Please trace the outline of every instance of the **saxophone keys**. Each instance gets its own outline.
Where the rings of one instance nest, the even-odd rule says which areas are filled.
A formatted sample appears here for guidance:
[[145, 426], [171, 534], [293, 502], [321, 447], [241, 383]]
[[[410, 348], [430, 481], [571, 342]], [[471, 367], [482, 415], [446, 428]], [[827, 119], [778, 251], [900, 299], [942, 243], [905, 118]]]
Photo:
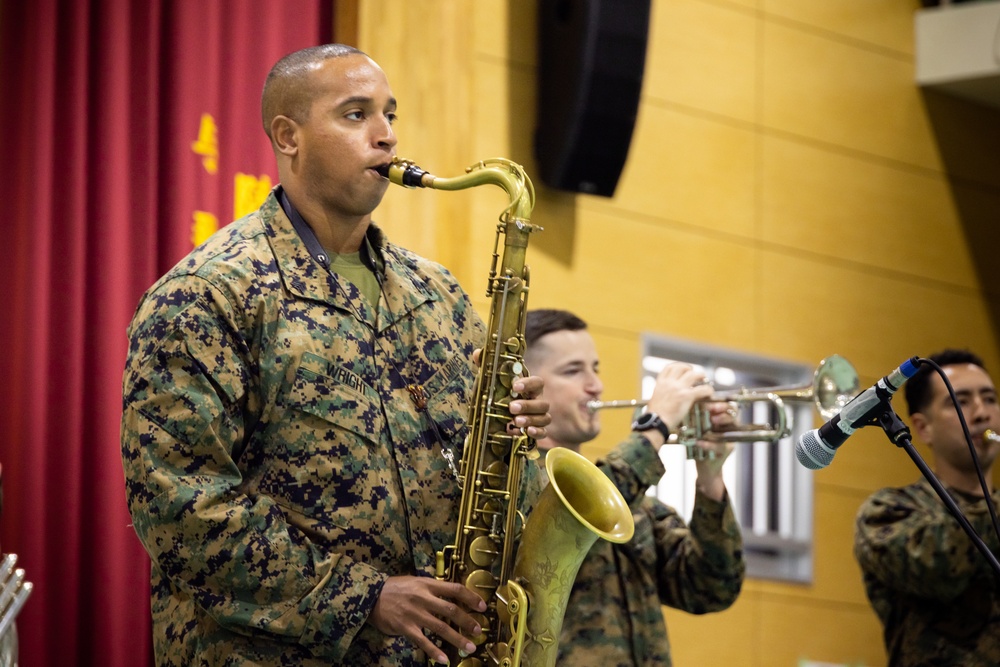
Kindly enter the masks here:
[[486, 489], [497, 490], [505, 488], [509, 468], [504, 462], [499, 460], [493, 462], [487, 466], [482, 475]]
[[473, 540], [469, 552], [470, 558], [474, 564], [480, 567], [486, 567], [492, 564], [500, 554], [493, 540], [485, 536], [480, 536]]
[[473, 570], [468, 576], [465, 581], [465, 586], [480, 596], [488, 603], [490, 599], [496, 590], [498, 583], [496, 577], [486, 570]]

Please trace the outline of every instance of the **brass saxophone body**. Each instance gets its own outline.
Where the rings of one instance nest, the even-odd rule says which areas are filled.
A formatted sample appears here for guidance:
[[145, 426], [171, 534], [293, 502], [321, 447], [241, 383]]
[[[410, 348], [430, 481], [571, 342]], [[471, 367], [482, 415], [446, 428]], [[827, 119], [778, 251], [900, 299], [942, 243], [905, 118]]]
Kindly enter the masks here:
[[[471, 640], [478, 646], [474, 654], [461, 657], [453, 647], [446, 647], [450, 664], [462, 667], [554, 667], [559, 636], [569, 595], [581, 562], [598, 536], [620, 544], [632, 538], [632, 514], [617, 488], [595, 465], [569, 449], [554, 449], [545, 457], [549, 481], [526, 522], [517, 507], [526, 462], [539, 456], [533, 439], [523, 434], [507, 432], [510, 401], [519, 397], [511, 388], [516, 378], [528, 375], [523, 363], [529, 272], [524, 260], [530, 234], [539, 229], [530, 223], [535, 191], [521, 166], [501, 157], [477, 163], [457, 178], [438, 178], [397, 157], [386, 173], [390, 181], [402, 186], [455, 190], [491, 183], [505, 189], [511, 204], [500, 214], [486, 294], [491, 300], [487, 337], [481, 353], [481, 363], [471, 399], [467, 436], [458, 476], [462, 493], [455, 541], [437, 553], [437, 578], [463, 584], [486, 600], [487, 609], [478, 620], [484, 632]], [[502, 259], [498, 254], [501, 235], [504, 239]]]

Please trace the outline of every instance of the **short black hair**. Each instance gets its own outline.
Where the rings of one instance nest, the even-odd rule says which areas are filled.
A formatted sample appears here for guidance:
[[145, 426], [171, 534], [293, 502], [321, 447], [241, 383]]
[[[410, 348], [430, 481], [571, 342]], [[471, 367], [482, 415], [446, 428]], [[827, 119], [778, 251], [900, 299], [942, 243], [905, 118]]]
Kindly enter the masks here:
[[[910, 415], [921, 412], [926, 409], [931, 400], [932, 388], [931, 377], [937, 374], [934, 368], [927, 364], [921, 364], [917, 371], [907, 382], [904, 386], [905, 397]], [[950, 365], [965, 364], [972, 364], [986, 370], [984, 364], [979, 356], [967, 350], [954, 349], [948, 348], [926, 357], [943, 368]]]
[[287, 115], [298, 122], [305, 122], [308, 118], [309, 107], [314, 92], [303, 84], [312, 68], [326, 60], [351, 55], [368, 56], [355, 47], [343, 44], [325, 44], [305, 48], [286, 55], [273, 66], [266, 78], [261, 97], [261, 109], [263, 126], [266, 134], [271, 138], [271, 122], [276, 115]]
[[575, 331], [587, 329], [587, 323], [576, 315], [566, 310], [550, 309], [535, 309], [528, 312], [526, 316], [525, 338], [526, 344], [529, 349], [542, 337], [548, 334], [564, 330]]

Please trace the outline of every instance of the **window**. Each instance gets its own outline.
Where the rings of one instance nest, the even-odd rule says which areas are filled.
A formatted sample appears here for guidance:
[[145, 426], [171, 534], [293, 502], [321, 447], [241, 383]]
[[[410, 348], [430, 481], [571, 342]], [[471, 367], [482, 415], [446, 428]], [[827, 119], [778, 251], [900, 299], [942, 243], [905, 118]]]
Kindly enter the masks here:
[[[643, 340], [642, 393], [644, 400], [651, 394], [657, 372], [673, 361], [682, 361], [699, 367], [713, 385], [717, 394], [755, 388], [781, 388], [782, 407], [764, 400], [735, 402], [738, 423], [762, 426], [777, 423], [778, 409], [785, 410], [790, 435], [776, 442], [737, 442], [723, 469], [724, 479], [743, 535], [748, 576], [806, 583], [812, 580], [812, 472], [797, 463], [793, 446], [799, 435], [813, 428], [817, 407], [811, 395], [816, 368], [648, 334]], [[696, 469], [683, 446], [665, 446], [660, 450], [667, 472], [658, 485], [648, 492], [674, 508], [689, 521], [693, 510]]]

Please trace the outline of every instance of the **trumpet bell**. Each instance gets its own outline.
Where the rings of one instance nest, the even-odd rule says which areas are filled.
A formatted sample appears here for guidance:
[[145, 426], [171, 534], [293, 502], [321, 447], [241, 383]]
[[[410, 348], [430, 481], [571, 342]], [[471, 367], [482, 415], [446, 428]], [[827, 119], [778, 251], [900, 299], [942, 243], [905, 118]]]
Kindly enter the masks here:
[[829, 420], [838, 414], [848, 402], [856, 396], [860, 390], [859, 376], [851, 363], [842, 356], [834, 354], [821, 361], [814, 375], [813, 389], [814, 399], [819, 413], [824, 419]]

